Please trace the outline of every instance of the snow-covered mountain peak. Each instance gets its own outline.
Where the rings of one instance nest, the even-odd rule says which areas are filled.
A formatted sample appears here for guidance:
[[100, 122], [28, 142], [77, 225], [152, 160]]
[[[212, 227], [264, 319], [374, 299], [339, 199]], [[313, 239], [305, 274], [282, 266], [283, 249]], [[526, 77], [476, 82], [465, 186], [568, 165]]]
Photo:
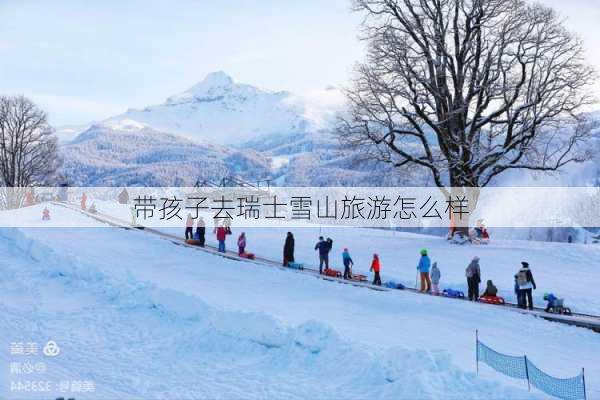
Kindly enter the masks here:
[[210, 73], [201, 81], [182, 93], [171, 96], [167, 100], [167, 104], [176, 104], [194, 101], [216, 100], [229, 93], [234, 92], [237, 86], [241, 86], [243, 85], [236, 84], [231, 76], [222, 71], [218, 71]]

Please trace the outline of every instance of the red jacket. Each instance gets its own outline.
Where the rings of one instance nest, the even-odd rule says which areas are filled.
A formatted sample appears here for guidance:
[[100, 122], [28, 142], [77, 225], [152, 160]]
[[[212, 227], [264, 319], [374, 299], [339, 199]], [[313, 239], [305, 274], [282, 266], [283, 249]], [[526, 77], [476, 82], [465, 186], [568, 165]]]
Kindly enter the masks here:
[[218, 227], [216, 231], [216, 234], [217, 240], [222, 241], [224, 241], [226, 237], [226, 232], [224, 227]]
[[374, 258], [372, 262], [371, 269], [372, 271], [376, 272], [380, 272], [380, 262], [378, 258]]

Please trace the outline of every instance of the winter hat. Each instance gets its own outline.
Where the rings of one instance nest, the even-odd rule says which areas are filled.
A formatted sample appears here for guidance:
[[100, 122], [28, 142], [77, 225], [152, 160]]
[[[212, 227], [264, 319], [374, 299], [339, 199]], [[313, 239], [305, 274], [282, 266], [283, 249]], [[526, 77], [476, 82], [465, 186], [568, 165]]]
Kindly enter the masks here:
[[344, 248], [344, 252], [348, 252], [348, 248]]
[[380, 258], [377, 256], [379, 255], [375, 253], [374, 255], [373, 253], [373, 257], [377, 259]]
[[319, 240], [324, 240], [323, 236], [319, 236]]
[[478, 261], [481, 259], [477, 256], [476, 255], [473, 259], [473, 261]]
[[426, 256], [428, 252], [427, 253], [427, 249], [424, 248], [420, 250], [420, 254], [423, 256]]
[[437, 268], [437, 262], [434, 262], [432, 265], [433, 268]]
[[521, 262], [521, 263], [524, 268], [529, 268], [529, 263], [524, 261]]

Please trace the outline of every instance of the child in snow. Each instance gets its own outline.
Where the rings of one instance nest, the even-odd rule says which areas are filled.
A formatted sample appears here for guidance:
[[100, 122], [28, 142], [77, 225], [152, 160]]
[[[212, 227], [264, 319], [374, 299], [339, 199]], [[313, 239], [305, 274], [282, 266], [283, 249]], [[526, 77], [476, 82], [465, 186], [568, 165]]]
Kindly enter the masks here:
[[498, 292], [498, 291], [497, 287], [493, 284], [492, 280], [488, 280], [487, 282], [486, 289], [483, 294], [482, 297], [496, 297]]
[[237, 245], [238, 243], [238, 254], [241, 256], [245, 251], [246, 243], [246, 239], [245, 232], [242, 232], [239, 237], [238, 240]]
[[97, 209], [95, 203], [92, 203], [92, 204], [89, 209], [88, 212], [93, 214], [97, 214]]
[[216, 237], [219, 244], [218, 245], [218, 251], [224, 253], [226, 252], [225, 242], [226, 236], [226, 230], [224, 226], [218, 226], [216, 229]]
[[432, 265], [430, 274], [432, 286], [432, 293], [436, 295], [440, 294], [439, 289], [439, 284], [441, 276], [441, 273], [437, 265], [437, 262], [434, 262]]
[[50, 212], [48, 208], [46, 206], [43, 211], [42, 221], [49, 221], [50, 219]]
[[522, 294], [519, 285], [518, 280], [518, 276], [516, 273], [514, 276], [514, 292], [516, 296], [518, 306], [521, 307], [522, 303]]
[[344, 250], [342, 254], [343, 263], [344, 267], [344, 276], [343, 274], [344, 279], [350, 279], [352, 278], [351, 273], [351, 266], [353, 266], [353, 261], [351, 257], [347, 248], [344, 248]]
[[556, 308], [558, 305], [558, 301], [559, 299], [552, 293], [545, 293], [543, 297], [544, 300], [547, 301], [547, 305], [545, 309], [546, 313], [547, 311], [548, 313], [551, 308]]
[[421, 256], [420, 260], [417, 266], [417, 269], [419, 272], [421, 284], [420, 289], [421, 292], [431, 292], [431, 282], [429, 274], [431, 263], [430, 259], [427, 253], [427, 249], [422, 249], [420, 252]]
[[374, 285], [376, 285], [381, 286], [380, 269], [380, 263], [379, 258], [377, 254], [374, 254], [371, 266], [370, 271], [374, 272], [374, 279], [372, 283]]

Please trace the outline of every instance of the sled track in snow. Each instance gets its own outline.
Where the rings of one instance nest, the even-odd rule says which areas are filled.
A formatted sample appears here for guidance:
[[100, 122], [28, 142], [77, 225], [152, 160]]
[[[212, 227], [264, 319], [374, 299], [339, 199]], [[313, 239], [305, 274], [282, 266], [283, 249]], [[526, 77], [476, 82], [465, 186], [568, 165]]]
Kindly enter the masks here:
[[[208, 245], [203, 247], [187, 244], [179, 236], [163, 232], [157, 229], [145, 227], [140, 225], [133, 226], [127, 221], [101, 213], [93, 214], [83, 210], [78, 206], [62, 202], [52, 202], [52, 204], [73, 210], [108, 225], [128, 230], [139, 230], [159, 237], [176, 245], [186, 247], [236, 261], [242, 261], [259, 265], [272, 267], [285, 271], [298, 273], [313, 276], [318, 279], [365, 288], [376, 291], [395, 291], [396, 289], [373, 285], [368, 282], [355, 281], [321, 275], [316, 268], [305, 267], [302, 271], [281, 266], [280, 262], [257, 256], [253, 260], [240, 257], [237, 253], [230, 251], [224, 253], [218, 252], [216, 247]], [[511, 311], [536, 317], [555, 322], [591, 329], [600, 334], [600, 316], [574, 312], [570, 315], [554, 314], [545, 312], [541, 307], [533, 310], [522, 310], [516, 304], [508, 302], [504, 305], [496, 305], [479, 302], [478, 304], [501, 308]], [[422, 293], [415, 289], [406, 288], [401, 291], [422, 295], [431, 295]], [[468, 299], [453, 298], [442, 296], [435, 296], [451, 300], [468, 301]]]

